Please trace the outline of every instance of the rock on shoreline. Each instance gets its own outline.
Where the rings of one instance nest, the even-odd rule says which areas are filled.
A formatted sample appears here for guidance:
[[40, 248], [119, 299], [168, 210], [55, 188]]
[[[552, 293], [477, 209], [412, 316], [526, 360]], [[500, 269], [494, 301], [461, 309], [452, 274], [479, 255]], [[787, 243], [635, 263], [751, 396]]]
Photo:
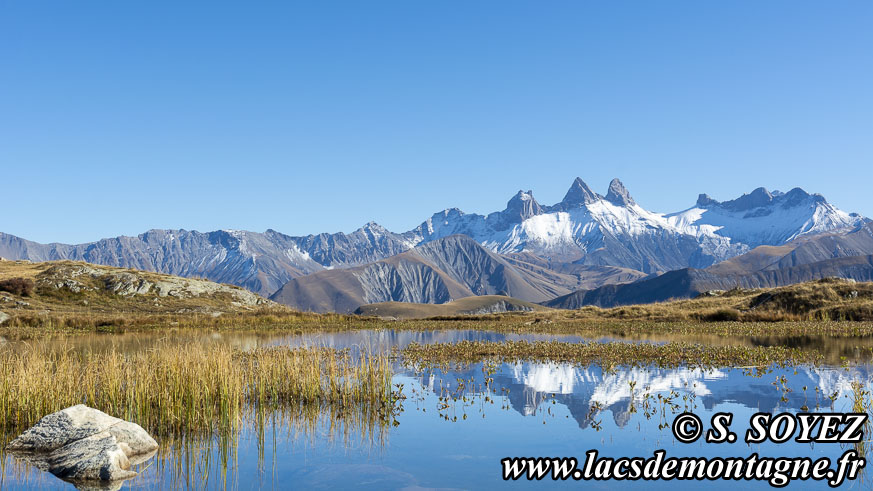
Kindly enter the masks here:
[[158, 447], [157, 442], [139, 425], [110, 416], [103, 412], [80, 404], [43, 417], [38, 423], [8, 444], [7, 450], [26, 461], [63, 479], [75, 481], [118, 481], [134, 477], [138, 474], [130, 469], [132, 464], [143, 462], [152, 456]]

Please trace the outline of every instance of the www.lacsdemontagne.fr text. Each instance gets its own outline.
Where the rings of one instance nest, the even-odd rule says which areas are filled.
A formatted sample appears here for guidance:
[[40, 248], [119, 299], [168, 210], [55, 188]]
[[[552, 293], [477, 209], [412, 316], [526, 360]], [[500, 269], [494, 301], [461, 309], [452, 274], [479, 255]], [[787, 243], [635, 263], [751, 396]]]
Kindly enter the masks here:
[[859, 456], [857, 450], [851, 449], [838, 458], [833, 469], [831, 459], [824, 457], [814, 460], [808, 457], [759, 457], [756, 453], [746, 457], [667, 457], [665, 450], [656, 450], [650, 458], [634, 457], [617, 458], [599, 457], [596, 450], [587, 451], [584, 464], [579, 467], [577, 458], [529, 458], [519, 457], [502, 459], [503, 480], [569, 480], [617, 480], [621, 481], [688, 480], [728, 480], [765, 481], [774, 487], [782, 487], [795, 480], [825, 481], [835, 488], [847, 479], [854, 480], [865, 464], [865, 459]]

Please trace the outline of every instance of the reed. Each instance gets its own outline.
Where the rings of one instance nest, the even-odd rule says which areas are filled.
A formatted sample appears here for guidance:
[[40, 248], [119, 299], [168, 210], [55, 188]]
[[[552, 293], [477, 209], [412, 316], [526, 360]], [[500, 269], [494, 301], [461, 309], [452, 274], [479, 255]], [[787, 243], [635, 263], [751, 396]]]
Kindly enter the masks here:
[[851, 383], [852, 391], [852, 413], [867, 414], [868, 417], [863, 426], [863, 433], [864, 437], [858, 442], [853, 445], [860, 456], [865, 457], [869, 451], [871, 423], [869, 417], [873, 403], [870, 398], [871, 392], [867, 390], [865, 384], [861, 381], [855, 380]]
[[152, 349], [127, 354], [116, 351], [98, 353], [52, 348], [40, 343], [0, 351], [0, 427], [7, 429], [28, 427], [45, 415], [75, 404], [83, 403], [118, 417], [137, 422], [155, 434], [179, 434], [192, 431], [235, 431], [247, 411], [308, 407], [326, 409], [338, 413], [362, 412], [366, 417], [387, 419], [392, 415], [394, 400], [391, 383], [392, 369], [387, 356], [371, 354], [353, 356], [350, 352], [328, 348], [261, 348], [245, 351], [219, 345], [207, 346], [192, 343], [178, 344], [165, 342]]

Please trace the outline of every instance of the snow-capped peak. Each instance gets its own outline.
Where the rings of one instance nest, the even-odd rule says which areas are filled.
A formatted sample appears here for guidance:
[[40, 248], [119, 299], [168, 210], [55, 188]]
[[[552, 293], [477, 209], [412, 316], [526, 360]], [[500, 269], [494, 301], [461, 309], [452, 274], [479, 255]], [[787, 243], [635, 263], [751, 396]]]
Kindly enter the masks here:
[[623, 184], [617, 177], [610, 182], [607, 194], [605, 198], [608, 201], [618, 206], [628, 206], [635, 205], [635, 203], [629, 192]]
[[379, 235], [390, 233], [390, 231], [381, 225], [374, 221], [370, 221], [363, 226], [359, 229], [360, 231], [367, 232], [372, 234]]
[[600, 195], [591, 190], [590, 188], [581, 178], [577, 177], [561, 202], [555, 205], [553, 208], [559, 208], [563, 210], [579, 207], [603, 199]]
[[508, 223], [517, 223], [526, 219], [543, 213], [545, 211], [534, 198], [531, 190], [526, 192], [519, 190], [517, 194], [508, 201], [506, 209], [502, 213], [502, 219]]
[[820, 194], [810, 194], [797, 187], [786, 193], [770, 192], [764, 188], [758, 188], [751, 192], [731, 201], [719, 202], [704, 194], [699, 197], [696, 206], [688, 210], [667, 216], [671, 223], [683, 232], [695, 235], [714, 235], [728, 238], [733, 242], [752, 248], [761, 245], [779, 245], [802, 236], [850, 227], [854, 227], [864, 223], [865, 218], [844, 212], [830, 204]]
[[530, 191], [520, 191], [508, 202], [506, 210], [487, 215], [465, 214], [454, 208], [435, 215], [416, 229], [406, 234], [411, 243], [417, 244], [454, 234], [467, 234], [489, 249], [502, 253], [527, 251], [547, 257], [580, 262], [584, 264], [621, 266], [651, 272], [688, 267], [703, 267], [745, 252], [758, 245], [779, 245], [800, 236], [865, 224], [866, 218], [844, 212], [832, 206], [821, 196], [796, 188], [786, 193], [759, 188], [734, 200], [721, 202], [701, 194], [695, 207], [678, 213], [666, 214], [650, 212], [636, 203], [619, 179], [613, 179], [605, 197], [596, 193], [577, 177], [561, 202], [549, 207], [539, 206]]

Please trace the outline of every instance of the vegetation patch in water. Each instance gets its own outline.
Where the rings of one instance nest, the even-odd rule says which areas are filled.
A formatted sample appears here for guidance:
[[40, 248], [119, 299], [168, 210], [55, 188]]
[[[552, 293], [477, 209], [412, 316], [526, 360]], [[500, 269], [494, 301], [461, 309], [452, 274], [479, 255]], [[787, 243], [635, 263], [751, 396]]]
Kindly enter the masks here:
[[503, 362], [529, 361], [534, 362], [563, 362], [581, 365], [598, 365], [605, 368], [620, 366], [652, 366], [662, 368], [684, 366], [696, 368], [733, 367], [753, 367], [788, 366], [800, 364], [814, 364], [820, 360], [820, 355], [791, 348], [780, 347], [706, 346], [697, 344], [679, 343], [654, 344], [646, 343], [574, 343], [551, 341], [522, 341], [501, 342], [479, 341], [464, 341], [456, 343], [422, 344], [413, 343], [400, 351], [404, 362], [410, 366], [433, 366], [452, 362], [471, 363], [492, 360]]

